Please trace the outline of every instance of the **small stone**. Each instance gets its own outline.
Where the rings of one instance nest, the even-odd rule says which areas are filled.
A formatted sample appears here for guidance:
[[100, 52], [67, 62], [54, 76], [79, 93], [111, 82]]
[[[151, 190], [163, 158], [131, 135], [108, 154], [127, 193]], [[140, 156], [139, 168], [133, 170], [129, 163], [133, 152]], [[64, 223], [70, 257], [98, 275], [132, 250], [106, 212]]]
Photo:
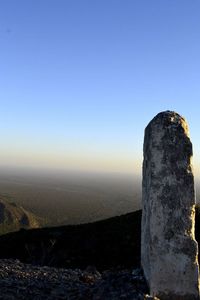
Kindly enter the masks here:
[[145, 295], [144, 299], [147, 300], [161, 300], [159, 298], [150, 296], [151, 295]]

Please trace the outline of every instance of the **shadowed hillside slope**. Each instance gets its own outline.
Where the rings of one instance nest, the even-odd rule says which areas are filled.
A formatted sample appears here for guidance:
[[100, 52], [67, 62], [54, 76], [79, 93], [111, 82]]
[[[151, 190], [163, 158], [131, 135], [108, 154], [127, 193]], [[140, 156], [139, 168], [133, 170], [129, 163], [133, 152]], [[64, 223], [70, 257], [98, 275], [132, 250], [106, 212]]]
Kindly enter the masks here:
[[[94, 266], [100, 270], [115, 268], [138, 267], [140, 264], [140, 237], [141, 231], [140, 227], [141, 221], [141, 210], [128, 214], [93, 223], [79, 225], [37, 229], [25, 230], [0, 236], [0, 258], [17, 258], [22, 261], [34, 264], [71, 268], [77, 267], [80, 268], [85, 268], [90, 265]], [[200, 244], [200, 210], [197, 206], [196, 215], [196, 239]]]
[[93, 223], [78, 225], [57, 227], [25, 230], [0, 236], [0, 258], [18, 258], [23, 261], [30, 263], [60, 267], [79, 267], [84, 268], [90, 265], [94, 265], [99, 269], [105, 269], [120, 266], [124, 267], [127, 266], [138, 265], [140, 252], [140, 225], [141, 211], [136, 212], [121, 216]]

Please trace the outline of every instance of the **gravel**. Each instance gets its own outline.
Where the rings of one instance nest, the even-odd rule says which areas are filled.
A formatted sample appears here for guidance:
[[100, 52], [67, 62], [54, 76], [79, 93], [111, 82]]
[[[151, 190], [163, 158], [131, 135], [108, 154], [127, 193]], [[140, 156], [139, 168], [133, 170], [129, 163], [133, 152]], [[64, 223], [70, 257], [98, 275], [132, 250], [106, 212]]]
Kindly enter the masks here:
[[131, 270], [120, 270], [114, 271], [108, 270], [101, 273], [97, 271], [95, 267], [89, 266], [86, 270], [74, 269], [62, 269], [36, 266], [22, 263], [18, 260], [6, 259], [2, 259], [0, 262], [0, 299], [6, 300], [23, 299], [29, 300], [34, 299], [41, 300], [39, 299], [57, 300], [61, 299], [70, 300], [126, 300], [140, 300], [147, 299], [147, 288], [141, 269]]

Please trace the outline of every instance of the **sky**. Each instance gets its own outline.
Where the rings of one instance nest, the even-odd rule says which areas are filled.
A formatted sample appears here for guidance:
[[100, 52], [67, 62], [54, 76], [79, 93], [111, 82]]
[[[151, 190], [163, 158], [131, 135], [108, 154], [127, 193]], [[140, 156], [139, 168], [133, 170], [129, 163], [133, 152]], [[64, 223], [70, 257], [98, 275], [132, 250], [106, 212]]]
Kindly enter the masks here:
[[42, 0], [0, 0], [0, 7], [0, 160], [0, 166], [18, 166], [70, 169], [91, 171], [116, 172], [127, 172], [141, 174], [142, 152], [144, 129], [150, 120], [159, 112], [165, 110], [175, 110], [188, 120], [194, 151], [194, 163], [196, 175], [200, 178], [200, 141], [199, 137], [200, 119], [199, 103], [200, 99], [200, 0], [194, 0], [150, 0]]

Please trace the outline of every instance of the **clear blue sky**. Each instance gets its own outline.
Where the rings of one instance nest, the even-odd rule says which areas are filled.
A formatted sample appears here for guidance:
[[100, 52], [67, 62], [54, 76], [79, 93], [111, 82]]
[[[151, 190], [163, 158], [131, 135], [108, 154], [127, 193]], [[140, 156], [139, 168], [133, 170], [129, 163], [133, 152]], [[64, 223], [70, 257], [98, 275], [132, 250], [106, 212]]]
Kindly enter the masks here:
[[160, 111], [168, 109], [177, 111], [188, 119], [194, 148], [196, 170], [200, 170], [200, 141], [199, 137], [200, 119], [200, 0], [150, 0], [98, 0], [0, 0], [0, 7], [0, 164], [45, 166], [91, 170], [139, 172], [141, 166], [143, 135], [144, 128], [152, 117]]

